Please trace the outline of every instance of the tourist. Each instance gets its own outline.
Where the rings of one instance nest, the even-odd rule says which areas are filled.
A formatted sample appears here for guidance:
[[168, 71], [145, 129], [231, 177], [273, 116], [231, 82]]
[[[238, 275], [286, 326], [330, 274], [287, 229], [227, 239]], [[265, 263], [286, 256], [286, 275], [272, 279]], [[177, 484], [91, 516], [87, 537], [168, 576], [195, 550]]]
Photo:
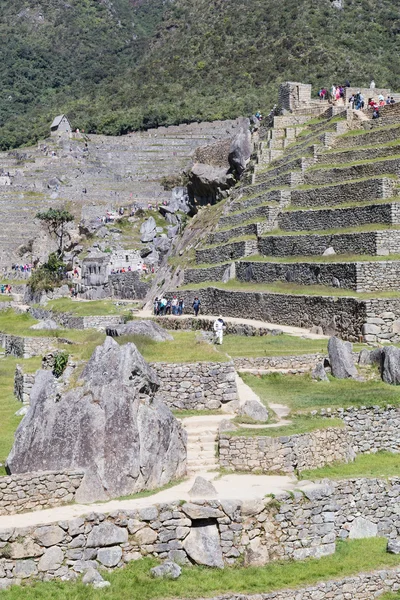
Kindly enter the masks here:
[[169, 298], [166, 303], [165, 310], [165, 314], [167, 315], [171, 315], [171, 301]]
[[178, 311], [178, 300], [176, 296], [177, 295], [174, 295], [171, 303], [172, 309], [172, 313], [173, 315], [177, 315]]
[[375, 107], [372, 115], [372, 119], [376, 119], [380, 117], [380, 115], [378, 107]]
[[178, 302], [178, 308], [177, 312], [178, 316], [181, 316], [183, 313], [185, 305], [184, 306], [184, 301], [181, 297]]
[[393, 97], [391, 97], [390, 100], [390, 104], [393, 105], [395, 104], [395, 101]]
[[153, 305], [153, 311], [155, 316], [158, 316], [159, 314], [159, 301], [157, 296], [154, 300]]
[[223, 319], [221, 315], [219, 317], [214, 323], [213, 327], [215, 335], [215, 343], [221, 345], [222, 345], [223, 339], [223, 332], [226, 328], [225, 321], [224, 323]]
[[195, 297], [194, 301], [192, 306], [193, 306], [194, 313], [197, 318], [201, 305], [201, 302], [199, 298], [197, 297]]
[[162, 316], [164, 316], [167, 303], [167, 298], [166, 300], [165, 296], [162, 296], [161, 300], [160, 298], [159, 309], [159, 314]]

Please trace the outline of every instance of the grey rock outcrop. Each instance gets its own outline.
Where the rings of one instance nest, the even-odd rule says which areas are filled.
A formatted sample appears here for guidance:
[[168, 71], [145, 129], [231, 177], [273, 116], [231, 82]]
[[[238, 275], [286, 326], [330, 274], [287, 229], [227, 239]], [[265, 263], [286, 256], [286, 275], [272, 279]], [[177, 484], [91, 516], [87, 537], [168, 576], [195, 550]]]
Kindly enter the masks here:
[[202, 477], [198, 476], [195, 481], [192, 487], [188, 493], [190, 497], [195, 498], [217, 498], [218, 494], [214, 486], [211, 482], [207, 480]]
[[323, 363], [318, 363], [312, 371], [311, 375], [313, 380], [329, 382], [329, 380], [325, 370], [324, 367]]
[[100, 589], [111, 586], [110, 582], [104, 580], [100, 573], [94, 567], [90, 567], [83, 576], [82, 581], [83, 585], [92, 585], [96, 589]]
[[362, 517], [357, 517], [351, 524], [349, 531], [349, 539], [359, 539], [375, 537], [378, 535], [378, 526], [371, 521]]
[[200, 521], [196, 527], [192, 527], [191, 531], [184, 541], [183, 545], [189, 557], [197, 564], [213, 567], [224, 568], [219, 532], [216, 524]]
[[167, 253], [170, 249], [171, 245], [171, 239], [166, 236], [167, 235], [163, 235], [154, 239], [154, 246], [157, 251], [163, 254]]
[[249, 128], [250, 124], [248, 119], [245, 119], [240, 129], [232, 141], [228, 158], [231, 168], [238, 176], [240, 178], [245, 170], [250, 158], [252, 151], [252, 142], [250, 130]]
[[108, 336], [103, 345], [97, 347], [82, 374], [78, 387], [57, 396], [54, 378], [49, 371], [39, 371], [31, 394], [31, 406], [16, 432], [15, 443], [7, 461], [9, 473], [23, 473], [36, 471], [81, 469], [86, 473], [76, 495], [76, 502], [88, 502], [116, 497], [162, 486], [173, 479], [183, 476], [186, 472], [186, 434], [169, 409], [154, 396], [159, 387], [158, 378], [142, 357], [133, 343], [121, 346]]
[[156, 224], [155, 220], [151, 215], [147, 220], [143, 222], [140, 229], [141, 240], [144, 243], [152, 242], [156, 235]]
[[139, 320], [137, 321], [133, 320], [124, 325], [117, 325], [106, 328], [106, 333], [108, 336], [115, 337], [130, 335], [144, 336], [158, 342], [169, 341], [175, 339], [169, 333], [157, 324], [149, 320]]
[[390, 346], [382, 349], [381, 354], [381, 372], [382, 380], [386, 383], [393, 385], [400, 385], [400, 349], [394, 346]]
[[179, 565], [172, 561], [168, 561], [151, 569], [151, 574], [154, 578], [173, 579], [177, 579], [181, 574], [182, 570]]
[[387, 545], [387, 552], [393, 554], [399, 555], [400, 553], [400, 539], [389, 539]]
[[46, 319], [46, 320], [39, 321], [38, 323], [30, 327], [30, 329], [35, 330], [55, 330], [59, 328], [59, 326], [54, 320], [50, 319]]
[[189, 177], [188, 190], [192, 208], [192, 212], [196, 212], [196, 204], [204, 205], [207, 204], [213, 204], [224, 198], [224, 193], [235, 184], [235, 179], [232, 175], [228, 173], [226, 168], [222, 167], [215, 167], [206, 164], [196, 163], [192, 168]]
[[333, 376], [340, 379], [351, 378], [358, 378], [358, 373], [354, 363], [354, 359], [352, 353], [352, 344], [349, 342], [345, 342], [336, 337], [330, 337], [328, 344], [329, 361]]
[[240, 407], [239, 412], [240, 415], [249, 417], [256, 421], [263, 422], [267, 421], [269, 417], [268, 410], [259, 402], [255, 400], [248, 400]]

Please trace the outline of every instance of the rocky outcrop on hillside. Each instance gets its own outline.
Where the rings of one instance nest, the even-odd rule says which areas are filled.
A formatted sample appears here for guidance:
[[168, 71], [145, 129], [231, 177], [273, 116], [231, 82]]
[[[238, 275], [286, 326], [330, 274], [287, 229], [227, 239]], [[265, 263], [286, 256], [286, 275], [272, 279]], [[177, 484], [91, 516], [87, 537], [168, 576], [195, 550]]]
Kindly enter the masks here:
[[146, 489], [154, 489], [184, 475], [186, 471], [186, 434], [169, 409], [153, 396], [159, 387], [159, 381], [153, 370], [146, 363], [134, 344], [120, 346], [109, 336], [102, 346], [97, 347], [85, 368], [76, 388], [60, 395], [53, 377], [49, 371], [39, 371], [31, 394], [31, 406], [16, 432], [15, 443], [7, 461], [7, 469], [11, 474], [38, 471], [80, 469], [85, 470], [85, 476], [76, 495], [77, 502], [89, 502], [127, 495]]

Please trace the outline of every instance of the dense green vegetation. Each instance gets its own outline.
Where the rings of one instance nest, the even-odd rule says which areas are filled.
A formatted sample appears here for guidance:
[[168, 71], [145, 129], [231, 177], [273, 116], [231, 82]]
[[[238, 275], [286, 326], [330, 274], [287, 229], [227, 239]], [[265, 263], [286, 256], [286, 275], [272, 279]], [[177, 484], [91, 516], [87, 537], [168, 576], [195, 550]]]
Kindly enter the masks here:
[[267, 405], [269, 401], [282, 403], [297, 411], [305, 411], [327, 407], [336, 408], [350, 406], [369, 406], [391, 404], [399, 405], [400, 395], [396, 386], [391, 386], [378, 380], [361, 382], [349, 379], [343, 380], [330, 378], [330, 382], [319, 382], [313, 381], [310, 375], [282, 375], [277, 373], [266, 375], [260, 377], [244, 373], [241, 377]]
[[400, 11], [392, 0], [345, 0], [343, 10], [336, 9], [330, 0], [286, 0], [283, 4], [270, 0], [176, 0], [172, 3], [155, 0], [99, 2], [92, 0], [76, 0], [72, 3], [60, 3], [55, 0], [42, 3], [31, 0], [3, 0], [0, 36], [8, 42], [0, 47], [0, 72], [2, 83], [0, 98], [0, 146], [5, 149], [32, 141], [45, 134], [54, 115], [67, 112], [74, 126], [92, 132], [119, 134], [135, 129], [195, 120], [234, 117], [270, 107], [276, 100], [277, 86], [286, 79], [312, 83], [316, 87], [350, 80], [353, 85], [367, 84], [373, 76], [377, 85], [400, 89], [400, 57], [398, 51], [400, 24]]
[[2, 600], [53, 600], [56, 596], [67, 600], [96, 600], [100, 598], [116, 600], [131, 600], [135, 598], [142, 600], [151, 600], [171, 598], [185, 598], [212, 597], [230, 592], [252, 594], [265, 593], [284, 588], [297, 588], [323, 581], [387, 567], [395, 567], [399, 565], [399, 557], [386, 552], [387, 540], [382, 538], [372, 538], [338, 543], [336, 553], [331, 556], [303, 561], [286, 562], [274, 562], [262, 567], [240, 567], [236, 565], [223, 570], [200, 567], [184, 567], [179, 580], [155, 579], [150, 576], [150, 568], [157, 564], [156, 559], [148, 558], [130, 563], [126, 568], [109, 573], [105, 572], [104, 577], [112, 583], [110, 587], [100, 591], [79, 582], [71, 583], [54, 581], [13, 588], [0, 594]]

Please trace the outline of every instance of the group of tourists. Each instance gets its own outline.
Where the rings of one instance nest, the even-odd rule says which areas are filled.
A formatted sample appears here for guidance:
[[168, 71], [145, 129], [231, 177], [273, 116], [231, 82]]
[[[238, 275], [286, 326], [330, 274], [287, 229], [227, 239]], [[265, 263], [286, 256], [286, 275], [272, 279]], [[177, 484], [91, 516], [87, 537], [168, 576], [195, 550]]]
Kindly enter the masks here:
[[164, 295], [160, 298], [156, 297], [153, 304], [154, 315], [159, 316], [171, 315], [178, 316], [182, 315], [185, 307], [184, 300], [174, 295], [172, 299], [167, 299]]
[[32, 269], [32, 265], [30, 264], [19, 265], [17, 264], [13, 264], [12, 266], [12, 270], [16, 272], [27, 273], [31, 273]]
[[11, 294], [12, 290], [12, 286], [8, 284], [1, 284], [0, 287], [0, 293], [3, 294]]
[[144, 263], [142, 265], [138, 264], [135, 269], [133, 269], [130, 265], [127, 267], [122, 267], [118, 269], [114, 269], [114, 267], [111, 271], [111, 275], [120, 274], [129, 272], [133, 272], [134, 270], [142, 272], [142, 273], [147, 274], [151, 273], [153, 274], [155, 273], [155, 269], [154, 265], [148, 266]]
[[329, 99], [334, 102], [343, 101], [345, 94], [345, 88], [350, 86], [350, 82], [346, 81], [344, 85], [339, 85], [333, 84], [329, 91], [325, 87], [321, 87], [318, 92], [318, 96], [321, 100], [325, 100]]

